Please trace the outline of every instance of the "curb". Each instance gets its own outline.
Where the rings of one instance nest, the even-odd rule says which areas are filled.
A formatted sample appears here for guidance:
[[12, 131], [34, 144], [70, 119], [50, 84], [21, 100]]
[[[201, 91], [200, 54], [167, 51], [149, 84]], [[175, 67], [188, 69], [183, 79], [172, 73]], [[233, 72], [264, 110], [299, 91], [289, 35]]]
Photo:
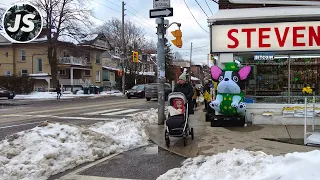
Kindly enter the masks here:
[[160, 144], [151, 138], [149, 131], [148, 132], [147, 128], [146, 126], [145, 130], [148, 137], [150, 141], [157, 145], [158, 146], [172, 153], [180, 156], [186, 158], [191, 158], [187, 156], [172, 150], [166, 146], [164, 144], [164, 146]]

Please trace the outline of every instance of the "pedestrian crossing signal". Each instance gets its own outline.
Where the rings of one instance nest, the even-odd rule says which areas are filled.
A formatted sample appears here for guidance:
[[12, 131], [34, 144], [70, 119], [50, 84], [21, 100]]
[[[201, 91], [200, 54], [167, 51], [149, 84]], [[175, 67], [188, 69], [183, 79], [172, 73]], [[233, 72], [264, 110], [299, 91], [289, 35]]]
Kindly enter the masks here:
[[138, 54], [139, 53], [134, 51], [132, 54], [132, 61], [136, 63], [139, 62]]

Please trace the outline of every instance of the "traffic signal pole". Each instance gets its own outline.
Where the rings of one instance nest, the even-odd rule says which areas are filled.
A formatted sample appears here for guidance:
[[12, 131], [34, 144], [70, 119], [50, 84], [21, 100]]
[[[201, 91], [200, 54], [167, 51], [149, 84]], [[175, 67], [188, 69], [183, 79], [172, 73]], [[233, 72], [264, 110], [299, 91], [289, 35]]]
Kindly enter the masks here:
[[125, 13], [124, 15], [125, 11], [125, 4], [123, 0], [122, 3], [122, 20], [121, 37], [122, 50], [121, 54], [122, 68], [122, 93], [125, 94], [125, 78], [126, 74], [125, 61], [125, 53], [126, 55], [125, 49], [124, 32], [124, 19]]
[[157, 32], [158, 39], [157, 48], [157, 59], [158, 79], [158, 123], [159, 125], [164, 124], [165, 116], [164, 110], [165, 108], [164, 89], [165, 79], [165, 44], [164, 39], [166, 31], [166, 29], [164, 23], [164, 18], [157, 18], [156, 21], [157, 25], [158, 23]]
[[[157, 60], [158, 80], [158, 124], [160, 125], [164, 124], [165, 116], [164, 109], [165, 111], [165, 100], [164, 93], [165, 95], [164, 89], [164, 85], [166, 80], [165, 69], [165, 35], [167, 30], [171, 25], [176, 24], [177, 24], [180, 30], [181, 23], [172, 22], [174, 23], [169, 24], [168, 20], [166, 20], [163, 18], [158, 18], [157, 17], [156, 22], [158, 24], [157, 29], [158, 42], [157, 45]], [[179, 48], [183, 47], [182, 46], [181, 36], [182, 36], [181, 32], [179, 29], [179, 35], [180, 41], [176, 41], [179, 43]]]

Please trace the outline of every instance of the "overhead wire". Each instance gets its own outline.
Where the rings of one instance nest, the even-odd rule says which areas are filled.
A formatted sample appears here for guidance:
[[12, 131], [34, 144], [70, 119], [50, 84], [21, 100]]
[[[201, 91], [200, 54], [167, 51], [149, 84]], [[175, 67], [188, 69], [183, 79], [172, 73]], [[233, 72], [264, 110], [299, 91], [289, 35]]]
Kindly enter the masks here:
[[[147, 23], [145, 24], [149, 26], [148, 29], [149, 27], [156, 28], [154, 27], [147, 22], [137, 16], [129, 10], [127, 8], [127, 12], [131, 13], [137, 20], [138, 18], [140, 22], [141, 21], [145, 23]], [[153, 29], [152, 31], [154, 31]]]
[[99, 2], [99, 1], [94, 0], [90, 0], [97, 3], [103, 6], [113, 10], [117, 12], [122, 13], [121, 11], [115, 9], [104, 4]]
[[207, 17], [209, 18], [209, 17], [202, 7], [197, 0], [195, 0], [198, 5]]
[[[100, 1], [92, 0], [93, 1], [103, 6], [113, 10], [117, 12], [122, 13], [121, 11], [115, 9], [108, 6], [104, 4], [99, 2]], [[128, 15], [127, 17], [135, 22], [136, 22], [142, 25], [143, 26], [144, 26], [153, 32], [155, 32], [155, 30], [152, 30], [149, 26], [148, 28], [145, 24], [133, 19], [134, 18], [130, 18]], [[100, 19], [96, 17], [93, 17], [103, 22], [105, 22], [105, 21]], [[116, 4], [112, 2], [111, 3], [116, 5], [120, 7], [122, 6]], [[109, 0], [108, 2], [110, 2]]]
[[206, 3], [209, 9], [213, 16], [213, 13], [210, 7], [207, 2], [207, 0], [205, 0]]
[[193, 14], [186, 2], [186, 0], [183, 0], [190, 13], [201, 29], [203, 29], [205, 32], [210, 33], [202, 27]]

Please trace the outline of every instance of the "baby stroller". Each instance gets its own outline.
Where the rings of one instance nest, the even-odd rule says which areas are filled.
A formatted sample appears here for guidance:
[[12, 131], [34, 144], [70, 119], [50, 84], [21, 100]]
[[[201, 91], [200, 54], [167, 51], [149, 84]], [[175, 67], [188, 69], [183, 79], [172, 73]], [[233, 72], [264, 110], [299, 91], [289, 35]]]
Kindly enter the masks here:
[[[170, 106], [168, 108], [169, 113], [168, 115], [168, 119], [166, 120], [165, 139], [167, 147], [171, 146], [170, 145], [170, 136], [173, 137], [183, 137], [184, 141], [184, 146], [186, 146], [187, 142], [187, 138], [190, 134], [193, 141], [194, 137], [194, 133], [193, 128], [190, 128], [188, 122], [189, 118], [188, 109], [188, 103], [186, 98], [184, 94], [180, 92], [173, 92], [168, 95], [168, 101]], [[182, 110], [178, 111], [177, 112], [173, 110], [175, 113], [170, 114], [170, 109], [177, 108], [173, 106], [175, 106], [175, 102], [177, 102], [177, 100], [181, 102], [182, 100], [183, 104], [182, 106], [183, 106]]]

